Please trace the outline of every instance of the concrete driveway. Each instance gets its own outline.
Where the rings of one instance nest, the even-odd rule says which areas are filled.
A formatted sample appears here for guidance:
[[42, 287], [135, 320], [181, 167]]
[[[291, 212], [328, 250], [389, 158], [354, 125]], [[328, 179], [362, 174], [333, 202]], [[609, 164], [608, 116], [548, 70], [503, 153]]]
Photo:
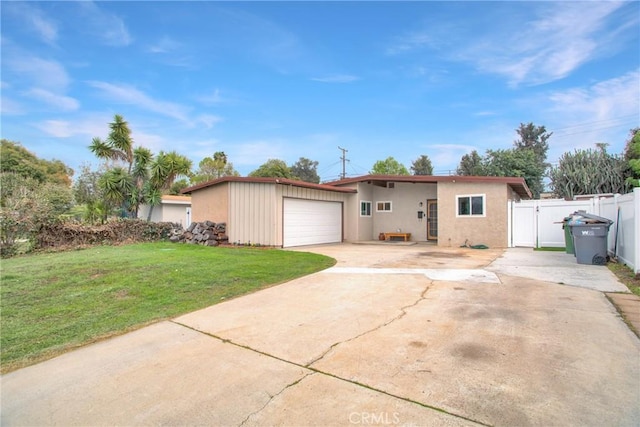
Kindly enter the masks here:
[[575, 269], [576, 274], [594, 278], [589, 287], [620, 286], [605, 267], [579, 266], [568, 257], [564, 264], [545, 267], [540, 254], [531, 250], [477, 250], [429, 246], [361, 245], [341, 244], [300, 249], [330, 255], [339, 261], [333, 268], [65, 354], [58, 358], [2, 376], [2, 425], [255, 425], [608, 425], [640, 425], [640, 343], [601, 292], [567, 280], [567, 270], [559, 281], [556, 268]]

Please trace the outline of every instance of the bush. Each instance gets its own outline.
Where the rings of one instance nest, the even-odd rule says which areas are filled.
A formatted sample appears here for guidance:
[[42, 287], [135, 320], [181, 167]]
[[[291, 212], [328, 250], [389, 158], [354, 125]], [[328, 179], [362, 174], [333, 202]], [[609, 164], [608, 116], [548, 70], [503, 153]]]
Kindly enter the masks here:
[[79, 247], [90, 245], [111, 245], [125, 243], [159, 241], [168, 239], [174, 229], [182, 227], [171, 223], [156, 223], [138, 219], [119, 219], [107, 223], [103, 225], [91, 226], [65, 222], [42, 224], [36, 235], [36, 249]]

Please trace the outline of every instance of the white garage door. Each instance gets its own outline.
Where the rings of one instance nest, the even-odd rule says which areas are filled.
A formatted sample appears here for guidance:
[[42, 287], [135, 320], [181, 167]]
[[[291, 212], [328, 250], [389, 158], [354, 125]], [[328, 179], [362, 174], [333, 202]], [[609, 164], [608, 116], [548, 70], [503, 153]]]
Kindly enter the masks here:
[[317, 201], [285, 198], [283, 214], [284, 218], [284, 227], [283, 246], [287, 247], [329, 243], [337, 243], [342, 241], [342, 204], [338, 202]]

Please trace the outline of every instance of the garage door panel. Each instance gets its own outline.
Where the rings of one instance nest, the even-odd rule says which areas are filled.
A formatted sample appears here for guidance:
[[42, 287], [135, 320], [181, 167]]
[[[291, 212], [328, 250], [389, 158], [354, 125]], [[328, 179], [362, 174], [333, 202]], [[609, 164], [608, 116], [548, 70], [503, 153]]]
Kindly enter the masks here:
[[284, 227], [283, 246], [287, 247], [329, 243], [337, 243], [342, 241], [342, 204], [338, 202], [331, 202], [296, 199], [292, 199], [284, 198]]

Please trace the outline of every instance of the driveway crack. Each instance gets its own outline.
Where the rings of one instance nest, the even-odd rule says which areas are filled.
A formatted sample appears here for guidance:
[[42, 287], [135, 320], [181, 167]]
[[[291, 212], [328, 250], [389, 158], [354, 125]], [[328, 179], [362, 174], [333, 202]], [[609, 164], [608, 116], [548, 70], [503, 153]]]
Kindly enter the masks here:
[[[341, 381], [395, 398], [413, 404], [483, 426], [489, 426], [486, 423], [434, 406], [409, 398], [394, 394], [386, 391], [354, 380], [341, 377], [332, 373], [320, 370], [310, 366], [310, 364], [305, 365], [255, 349], [247, 345], [241, 344], [201, 330], [173, 320], [169, 321], [186, 328], [218, 340], [224, 343], [232, 345], [294, 366], [307, 369], [311, 371], [298, 380], [286, 386], [279, 392], [270, 398], [268, 402], [260, 409], [249, 415], [240, 425], [246, 423], [251, 416], [260, 412], [277, 396], [289, 388], [299, 383], [304, 379], [309, 376], [316, 373]], [[403, 312], [395, 318], [373, 330], [379, 329], [403, 317], [408, 309], [415, 306], [424, 299], [427, 292], [432, 282], [430, 282], [422, 293], [419, 299], [413, 303], [401, 308]], [[371, 331], [358, 335], [361, 336], [373, 331]], [[349, 341], [358, 337], [355, 337], [343, 342]]]
[[273, 395], [269, 395], [268, 401], [260, 408], [247, 416], [238, 426], [244, 426], [248, 421], [251, 417], [256, 415], [263, 411], [274, 399], [283, 393], [290, 388], [297, 385], [306, 378], [317, 373], [312, 371], [307, 373], [303, 376], [292, 383], [288, 384], [279, 391]]
[[305, 365], [309, 369], [312, 365], [321, 360], [330, 353], [339, 345], [350, 342], [368, 334], [375, 332], [401, 319], [406, 315], [408, 310], [414, 307], [427, 298], [426, 295], [433, 282], [432, 280], [429, 283], [421, 293], [418, 299], [411, 304], [401, 307], [398, 315], [388, 321], [377, 326], [345, 340], [334, 343], [324, 352], [322, 354]]

